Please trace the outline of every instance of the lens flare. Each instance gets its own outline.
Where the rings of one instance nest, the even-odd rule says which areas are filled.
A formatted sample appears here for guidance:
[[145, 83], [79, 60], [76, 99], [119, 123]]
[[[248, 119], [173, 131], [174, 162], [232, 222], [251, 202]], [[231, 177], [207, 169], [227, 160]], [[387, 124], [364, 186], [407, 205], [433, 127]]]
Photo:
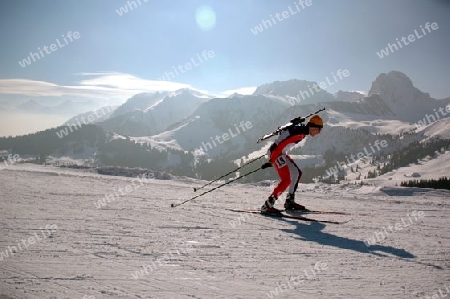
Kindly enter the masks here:
[[209, 6], [200, 6], [196, 11], [196, 22], [200, 29], [204, 30], [205, 31], [209, 31], [213, 29], [215, 27], [216, 23], [216, 15], [214, 10]]

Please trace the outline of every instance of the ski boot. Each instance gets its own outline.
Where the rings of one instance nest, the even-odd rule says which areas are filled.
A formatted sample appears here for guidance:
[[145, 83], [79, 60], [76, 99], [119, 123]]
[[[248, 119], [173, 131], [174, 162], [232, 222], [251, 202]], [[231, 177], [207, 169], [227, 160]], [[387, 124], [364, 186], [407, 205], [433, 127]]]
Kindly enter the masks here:
[[288, 195], [287, 193], [286, 200], [284, 206], [284, 207], [286, 211], [290, 210], [291, 211], [295, 210], [302, 211], [308, 211], [305, 206], [299, 204], [295, 202], [295, 194], [293, 194], [289, 193]]
[[265, 214], [267, 215], [274, 214], [278, 214], [282, 212], [274, 207], [275, 202], [277, 199], [277, 198], [273, 193], [265, 202], [263, 206], [262, 204], [261, 210], [261, 214]]

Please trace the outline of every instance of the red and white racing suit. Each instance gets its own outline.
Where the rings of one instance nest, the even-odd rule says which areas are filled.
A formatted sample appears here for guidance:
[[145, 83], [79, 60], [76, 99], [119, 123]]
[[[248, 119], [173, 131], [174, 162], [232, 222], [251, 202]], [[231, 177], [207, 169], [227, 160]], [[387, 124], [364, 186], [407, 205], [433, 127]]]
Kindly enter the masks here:
[[292, 126], [282, 131], [276, 141], [270, 146], [268, 153], [270, 162], [275, 168], [280, 178], [280, 181], [273, 191], [273, 193], [277, 198], [289, 187], [288, 191], [291, 195], [296, 191], [302, 172], [291, 157], [286, 154], [286, 152], [290, 146], [303, 140], [309, 133], [308, 127], [302, 125], [300, 126]]

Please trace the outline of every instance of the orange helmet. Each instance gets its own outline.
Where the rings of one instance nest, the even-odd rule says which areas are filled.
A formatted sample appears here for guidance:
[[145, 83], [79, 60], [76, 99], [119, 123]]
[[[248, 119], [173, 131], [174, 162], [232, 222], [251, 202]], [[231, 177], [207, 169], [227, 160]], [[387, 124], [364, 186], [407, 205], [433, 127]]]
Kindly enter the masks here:
[[321, 128], [323, 127], [323, 122], [322, 118], [318, 115], [315, 115], [311, 117], [308, 124], [309, 126]]

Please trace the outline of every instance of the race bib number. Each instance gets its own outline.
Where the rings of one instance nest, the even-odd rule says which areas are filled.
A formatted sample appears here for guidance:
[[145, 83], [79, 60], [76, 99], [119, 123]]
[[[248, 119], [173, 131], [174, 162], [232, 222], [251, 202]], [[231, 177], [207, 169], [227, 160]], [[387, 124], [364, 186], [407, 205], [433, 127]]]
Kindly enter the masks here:
[[284, 157], [282, 156], [281, 156], [277, 158], [275, 162], [278, 168], [282, 168], [282, 167], [286, 166], [286, 161]]

